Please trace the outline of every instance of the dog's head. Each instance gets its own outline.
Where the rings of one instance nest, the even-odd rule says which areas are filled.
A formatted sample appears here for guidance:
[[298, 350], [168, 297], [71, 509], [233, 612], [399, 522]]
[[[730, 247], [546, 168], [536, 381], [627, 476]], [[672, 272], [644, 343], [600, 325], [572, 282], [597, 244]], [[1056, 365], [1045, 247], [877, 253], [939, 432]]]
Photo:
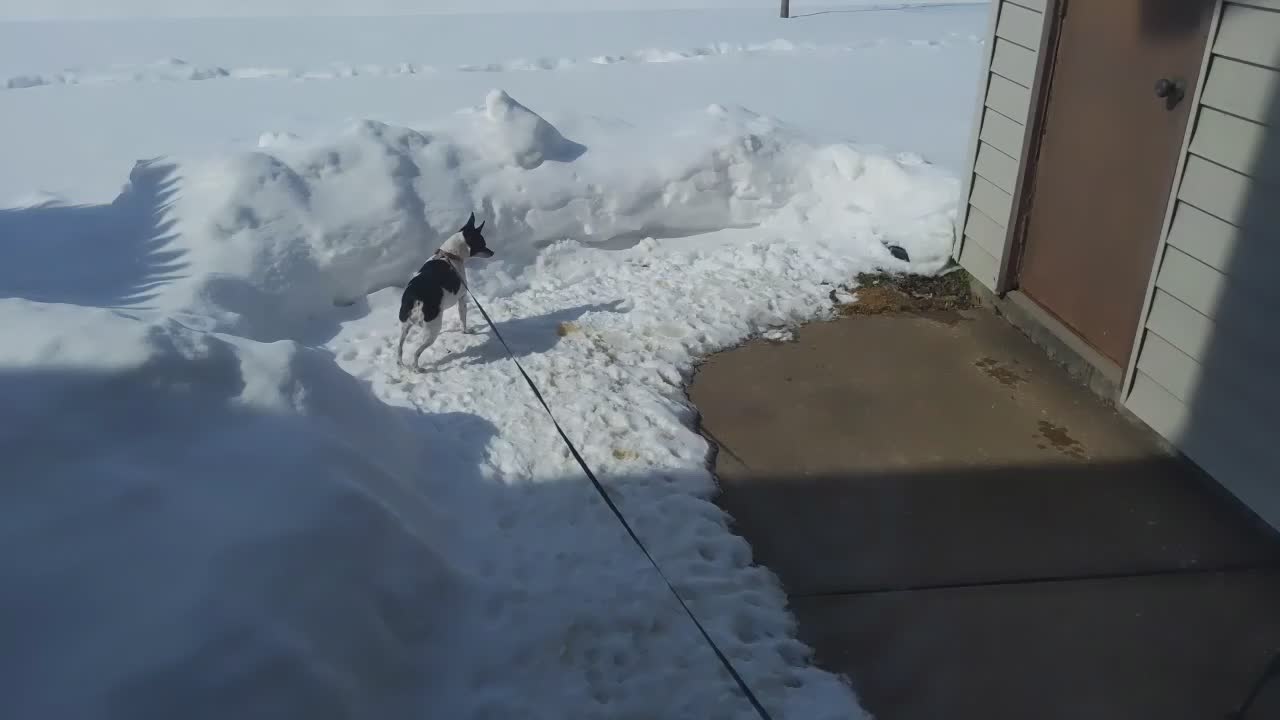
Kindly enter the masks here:
[[493, 258], [494, 252], [488, 248], [481, 232], [485, 222], [481, 222], [477, 227], [475, 223], [475, 216], [472, 212], [466, 224], [461, 230], [464, 239], [468, 248], [470, 257], [477, 258]]

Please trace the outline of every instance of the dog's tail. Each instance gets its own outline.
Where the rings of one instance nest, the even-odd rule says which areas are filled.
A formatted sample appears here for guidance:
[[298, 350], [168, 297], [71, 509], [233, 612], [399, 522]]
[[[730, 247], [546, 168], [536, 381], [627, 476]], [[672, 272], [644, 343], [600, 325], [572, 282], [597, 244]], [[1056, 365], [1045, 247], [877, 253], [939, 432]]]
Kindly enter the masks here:
[[399, 312], [399, 320], [401, 323], [408, 321], [414, 305], [416, 301], [410, 294], [406, 293], [402, 296], [402, 300]]

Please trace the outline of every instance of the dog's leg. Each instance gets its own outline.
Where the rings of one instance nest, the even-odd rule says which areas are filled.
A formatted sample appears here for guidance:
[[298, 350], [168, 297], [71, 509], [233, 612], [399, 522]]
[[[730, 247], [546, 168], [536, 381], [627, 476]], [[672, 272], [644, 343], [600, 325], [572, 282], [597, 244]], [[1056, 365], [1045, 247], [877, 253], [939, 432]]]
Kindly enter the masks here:
[[439, 334], [441, 326], [441, 317], [438, 316], [432, 320], [427, 321], [424, 325], [426, 336], [423, 342], [415, 352], [413, 365], [415, 369], [422, 370], [419, 361], [421, 355], [427, 348], [433, 344]]
[[465, 291], [459, 298], [457, 305], [462, 334], [467, 334], [467, 297]]
[[397, 351], [397, 364], [400, 366], [404, 366], [403, 357], [403, 347], [407, 336], [412, 326], [412, 323], [408, 321], [401, 322], [401, 331]]

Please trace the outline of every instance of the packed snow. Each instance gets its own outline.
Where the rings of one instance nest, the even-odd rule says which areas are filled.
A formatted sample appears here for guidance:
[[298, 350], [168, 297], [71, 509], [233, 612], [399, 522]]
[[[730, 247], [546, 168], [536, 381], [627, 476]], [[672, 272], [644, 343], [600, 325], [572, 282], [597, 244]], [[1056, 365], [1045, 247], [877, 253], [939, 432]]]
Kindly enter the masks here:
[[[392, 84], [358, 75], [328, 106], [304, 79], [232, 77], [140, 77], [0, 90], [0, 150], [25, 149], [1, 174], [0, 318], [9, 341], [0, 345], [0, 451], [6, 462], [0, 530], [0, 691], [8, 717], [747, 718], [755, 716], [652, 568], [592, 490], [496, 339], [473, 310], [466, 335], [451, 312], [420, 373], [396, 366], [398, 292], [421, 263], [475, 211], [496, 257], [468, 264], [469, 282], [583, 454], [675, 585], [775, 718], [858, 718], [860, 705], [845, 680], [813, 667], [779, 585], [714, 504], [715, 484], [683, 387], [699, 358], [754, 336], [783, 337], [798, 324], [828, 316], [833, 298], [861, 272], [878, 268], [934, 274], [948, 263], [959, 184], [954, 173], [894, 139], [837, 137], [815, 116], [747, 108], [680, 72], [645, 76], [670, 62], [602, 62], [592, 71], [407, 73]], [[933, 102], [932, 82], [966, 85], [960, 104], [927, 122], [959, 144], [967, 134], [978, 46], [966, 40], [946, 47], [899, 44], [888, 55], [912, 58], [898, 94], [830, 103], [852, 125], [891, 126], [886, 110]], [[847, 33], [843, 50], [807, 59], [882, 75], [883, 46], [855, 52], [860, 21], [854, 13], [786, 46], [750, 51], [758, 28], [747, 22], [714, 75], [749, 80], [795, 52]], [[877, 21], [899, 38], [938, 33], [955, 40], [980, 31], [985, 8], [935, 8]], [[109, 129], [135, 128], [92, 158], [66, 132], [107, 118]], [[255, 101], [273, 94], [304, 102], [306, 122], [274, 122]], [[176, 129], [125, 90], [143, 86], [191, 119]], [[399, 123], [352, 102], [393, 95]], [[259, 57], [226, 57], [208, 67], [264, 67]], [[839, 90], [797, 81], [787, 92], [834, 96]], [[612, 28], [606, 16], [580, 15], [578, 27]], [[124, 190], [99, 200], [112, 167]], [[13, 54], [0, 49], [0, 73], [13, 69]], [[101, 55], [97, 67], [134, 61]]]

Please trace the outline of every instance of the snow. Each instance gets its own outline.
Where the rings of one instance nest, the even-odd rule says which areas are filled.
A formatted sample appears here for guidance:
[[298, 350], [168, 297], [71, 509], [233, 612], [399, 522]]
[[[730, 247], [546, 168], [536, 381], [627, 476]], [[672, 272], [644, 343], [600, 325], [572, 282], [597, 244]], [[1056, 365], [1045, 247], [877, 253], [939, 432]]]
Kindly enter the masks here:
[[[955, 158], [966, 135], [982, 9], [934, 8], [868, 21], [854, 14], [757, 50], [762, 27], [736, 13], [577, 16], [577, 28], [536, 39], [546, 49], [650, 59], [622, 45], [677, 17], [714, 26], [745, 50], [658, 62], [551, 63], [550, 70], [439, 71], [337, 78], [196, 76], [172, 62], [151, 75], [0, 90], [0, 153], [15, 159], [0, 176], [0, 310], [8, 341], [0, 345], [0, 455], [7, 461], [0, 525], [0, 691], [12, 718], [189, 716], [194, 706], [215, 717], [752, 717], [752, 713], [665, 587], [596, 496], [490, 330], [461, 334], [451, 313], [420, 374], [396, 367], [398, 290], [431, 251], [475, 210], [496, 257], [468, 268], [471, 284], [564, 426], [682, 595], [776, 718], [857, 718], [859, 702], [844, 681], [812, 666], [778, 584], [712, 502], [716, 486], [682, 386], [700, 358], [756, 335], [784, 340], [797, 324], [829, 315], [833, 291], [874, 267], [938, 273], [947, 261], [959, 184], [953, 171], [907, 149], [918, 143]], [[83, 48], [87, 67], [127, 66], [129, 53], [174, 50], [162, 33], [138, 46]], [[206, 50], [261, 21], [174, 21], [173, 36], [206, 34]], [[223, 68], [267, 67], [271, 51], [249, 41], [226, 57], [192, 60]], [[310, 68], [337, 62], [333, 47], [300, 30], [292, 59]], [[517, 20], [451, 18], [477, 35], [520, 37]], [[77, 28], [57, 24], [5, 32], [31, 49]], [[22, 53], [0, 41], [0, 71], [10, 72]], [[839, 126], [886, 129], [851, 143]], [[352, 63], [385, 64], [407, 44]], [[885, 245], [905, 247], [912, 261], [893, 259]]]
[[[358, 0], [183, 0], [9, 0], [0, 0], [0, 20], [101, 19], [175, 17], [278, 17], [323, 16], [337, 17], [402, 16], [420, 14], [535, 13], [646, 11], [673, 9], [729, 9], [746, 8], [778, 11], [779, 0], [598, 0]], [[879, 0], [824, 0], [817, 2], [793, 0], [793, 15], [835, 8], [890, 8], [977, 4], [972, 0], [902, 0], [898, 2]]]
[[[39, 191], [67, 202], [108, 202], [119, 192], [122, 174], [135, 160], [183, 152], [230, 153], [254, 146], [265, 132], [310, 137], [365, 118], [409, 128], [430, 125], [475, 102], [490, 88], [501, 87], [569, 134], [582, 117], [650, 127], [712, 103], [742, 107], [795, 124], [819, 140], [878, 145], [889, 151], [911, 151], [957, 174], [963, 165], [985, 22], [985, 7], [942, 7], [899, 12], [856, 12], [783, 21], [756, 11], [702, 11], [565, 15], [173, 20], [94, 22], [0, 23], [0, 88], [17, 76], [49, 83], [0, 91], [0, 155], [15, 172], [0, 173], [0, 208]], [[196, 81], [159, 79], [193, 70], [207, 73], [218, 67], [227, 74]], [[58, 77], [80, 78], [81, 85], [58, 84]], [[657, 57], [688, 57], [674, 62], [644, 62]], [[494, 67], [480, 74], [459, 67]], [[515, 70], [528, 65], [552, 70]]]

